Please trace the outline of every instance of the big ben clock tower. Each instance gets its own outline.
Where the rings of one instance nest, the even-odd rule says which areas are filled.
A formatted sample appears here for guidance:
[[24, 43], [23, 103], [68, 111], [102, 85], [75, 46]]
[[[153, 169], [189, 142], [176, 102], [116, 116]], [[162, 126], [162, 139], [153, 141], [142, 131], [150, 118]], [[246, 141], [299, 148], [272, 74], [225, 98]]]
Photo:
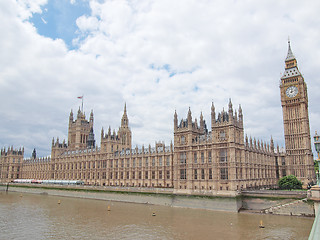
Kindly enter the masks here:
[[284, 133], [285, 137], [286, 159], [286, 165], [287, 175], [291, 174], [296, 176], [300, 180], [302, 181], [305, 187], [310, 182], [315, 180], [315, 174], [313, 158], [311, 147], [311, 143], [308, 112], [308, 103], [307, 86], [302, 75], [298, 70], [296, 58], [293, 56], [289, 40], [288, 45], [288, 53], [285, 62], [285, 71], [281, 79], [280, 85], [281, 101], [283, 111]]

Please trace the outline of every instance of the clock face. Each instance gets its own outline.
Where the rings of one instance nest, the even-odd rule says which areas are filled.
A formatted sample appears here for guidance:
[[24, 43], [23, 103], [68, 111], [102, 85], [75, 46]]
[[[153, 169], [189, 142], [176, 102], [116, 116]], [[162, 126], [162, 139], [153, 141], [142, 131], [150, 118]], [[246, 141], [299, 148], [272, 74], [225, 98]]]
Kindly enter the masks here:
[[286, 91], [286, 95], [290, 98], [295, 97], [298, 93], [298, 88], [295, 86], [291, 86], [287, 88]]

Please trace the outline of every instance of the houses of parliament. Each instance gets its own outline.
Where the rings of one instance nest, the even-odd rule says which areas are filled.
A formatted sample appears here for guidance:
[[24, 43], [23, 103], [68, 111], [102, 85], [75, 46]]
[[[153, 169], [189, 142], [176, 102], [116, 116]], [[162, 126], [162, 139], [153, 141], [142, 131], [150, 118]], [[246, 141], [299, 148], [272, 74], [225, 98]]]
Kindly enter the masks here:
[[101, 130], [101, 147], [96, 146], [93, 129], [94, 117], [92, 111], [88, 120], [83, 111], [79, 109], [75, 117], [71, 110], [69, 117], [68, 140], [62, 142], [58, 139], [52, 139], [51, 156], [46, 158], [38, 158], [34, 152], [31, 158], [24, 160], [24, 148], [16, 149], [12, 147], [1, 149], [0, 164], [0, 182], [10, 182], [16, 179], [33, 179], [80, 180], [89, 185], [106, 186], [152, 188], [172, 188], [174, 193], [213, 195], [228, 191], [238, 191], [249, 189], [275, 187], [279, 179], [286, 175], [292, 174], [302, 181], [304, 186], [315, 181], [314, 163], [311, 147], [308, 106], [307, 86], [302, 75], [299, 70], [289, 42], [288, 51], [285, 61], [285, 71], [281, 78], [280, 85], [281, 103], [283, 111], [283, 117], [285, 144], [285, 150], [275, 146], [272, 137], [268, 143], [244, 135], [243, 113], [241, 107], [235, 108], [230, 99], [226, 111], [217, 112], [213, 103], [211, 107], [211, 129], [207, 128], [206, 122], [201, 114], [199, 122], [192, 115], [190, 108], [185, 119], [180, 119], [175, 111], [173, 118], [174, 130], [174, 142], [169, 145], [160, 142], [152, 146], [137, 148], [132, 148], [132, 134], [125, 104], [120, 126], [117, 130]]

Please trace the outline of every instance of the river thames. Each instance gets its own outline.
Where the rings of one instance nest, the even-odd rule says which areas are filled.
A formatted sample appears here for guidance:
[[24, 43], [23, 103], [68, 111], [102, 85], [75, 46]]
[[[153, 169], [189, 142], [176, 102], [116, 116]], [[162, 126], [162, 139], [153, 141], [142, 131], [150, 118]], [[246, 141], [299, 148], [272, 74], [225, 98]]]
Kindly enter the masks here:
[[[30, 194], [10, 193], [0, 192], [0, 239], [30, 239], [34, 240], [41, 239], [225, 239], [307, 239], [313, 224], [313, 218], [237, 213], [160, 206], [84, 199]], [[261, 219], [265, 228], [259, 228]]]

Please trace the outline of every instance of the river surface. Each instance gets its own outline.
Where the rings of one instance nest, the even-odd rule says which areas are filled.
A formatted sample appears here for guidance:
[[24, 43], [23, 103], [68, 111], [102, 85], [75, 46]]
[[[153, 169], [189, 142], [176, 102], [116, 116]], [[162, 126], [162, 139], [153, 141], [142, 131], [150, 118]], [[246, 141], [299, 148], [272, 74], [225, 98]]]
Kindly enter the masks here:
[[[307, 239], [313, 223], [313, 218], [251, 214], [245, 213], [234, 213], [194, 209], [166, 207], [162, 206], [104, 201], [43, 195], [0, 192], [0, 239], [6, 240], [15, 239], [23, 240], [52, 239], [158, 239], [221, 239], [225, 240], [248, 239]], [[261, 219], [265, 228], [259, 228]], [[111, 211], [107, 211], [109, 206]]]

